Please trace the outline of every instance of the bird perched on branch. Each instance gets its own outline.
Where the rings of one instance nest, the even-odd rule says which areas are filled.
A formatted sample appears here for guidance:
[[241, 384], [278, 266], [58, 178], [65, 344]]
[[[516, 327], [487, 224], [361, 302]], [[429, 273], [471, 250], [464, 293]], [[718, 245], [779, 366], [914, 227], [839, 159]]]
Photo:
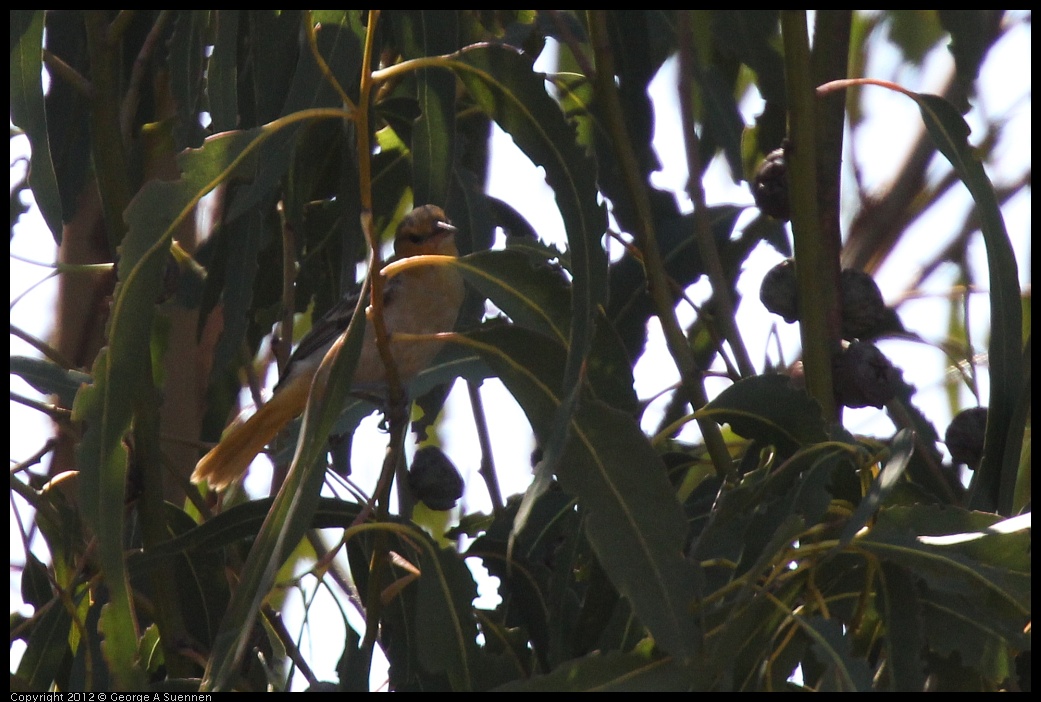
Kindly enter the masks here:
[[[291, 356], [270, 400], [244, 422], [237, 421], [226, 430], [220, 442], [199, 460], [191, 477], [194, 483], [206, 482], [214, 489], [223, 489], [244, 473], [254, 458], [291, 421], [304, 411], [312, 381], [325, 355], [347, 328], [356, 306], [357, 296], [351, 295], [344, 298], [316, 323]], [[443, 342], [411, 338], [395, 338], [395, 334], [423, 335], [452, 331], [465, 293], [462, 279], [451, 265], [423, 265], [407, 268], [385, 283], [383, 295], [383, 318], [398, 376], [403, 384], [428, 366]], [[454, 237], [456, 231], [440, 207], [426, 204], [413, 210], [399, 223], [394, 240], [395, 256], [387, 263], [421, 255], [458, 255]], [[386, 368], [378, 350], [372, 317], [366, 320], [365, 336], [352, 385], [352, 390], [376, 393], [386, 389]]]

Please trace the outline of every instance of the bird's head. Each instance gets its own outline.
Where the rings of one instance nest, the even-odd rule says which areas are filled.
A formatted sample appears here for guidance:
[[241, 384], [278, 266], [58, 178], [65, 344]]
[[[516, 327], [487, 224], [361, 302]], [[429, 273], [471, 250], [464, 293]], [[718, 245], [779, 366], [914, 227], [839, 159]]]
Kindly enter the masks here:
[[396, 231], [394, 248], [397, 259], [426, 254], [458, 255], [454, 238], [457, 229], [450, 224], [444, 211], [438, 206], [429, 204], [415, 208], [401, 220]]

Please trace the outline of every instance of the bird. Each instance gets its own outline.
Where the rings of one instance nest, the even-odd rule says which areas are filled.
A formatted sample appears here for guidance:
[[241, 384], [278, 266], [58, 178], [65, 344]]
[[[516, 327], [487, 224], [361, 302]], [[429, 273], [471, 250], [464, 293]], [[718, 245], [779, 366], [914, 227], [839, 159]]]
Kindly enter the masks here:
[[[212, 490], [223, 490], [243, 475], [256, 456], [305, 408], [313, 379], [326, 353], [347, 328], [357, 304], [356, 292], [346, 296], [317, 322], [291, 355], [270, 399], [245, 421], [236, 420], [225, 432], [220, 442], [199, 460], [191, 477], [193, 483], [207, 483]], [[406, 268], [385, 283], [383, 294], [383, 317], [398, 376], [404, 384], [428, 366], [444, 343], [437, 340], [395, 339], [395, 334], [433, 334], [450, 331], [454, 328], [465, 292], [462, 278], [453, 266], [425, 265]], [[441, 208], [435, 205], [424, 205], [414, 209], [403, 218], [396, 230], [394, 245], [395, 254], [387, 263], [415, 256], [428, 254], [458, 256], [455, 240], [456, 231]], [[387, 390], [386, 368], [377, 346], [372, 318], [367, 318], [362, 347], [352, 383], [352, 391], [378, 395]]]

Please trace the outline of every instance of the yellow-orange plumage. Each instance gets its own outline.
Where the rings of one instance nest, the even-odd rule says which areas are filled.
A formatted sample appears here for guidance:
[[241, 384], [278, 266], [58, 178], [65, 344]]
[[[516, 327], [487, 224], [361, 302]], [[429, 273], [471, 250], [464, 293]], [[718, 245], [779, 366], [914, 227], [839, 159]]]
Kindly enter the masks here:
[[[353, 302], [346, 299], [318, 322], [294, 352], [270, 400], [244, 422], [237, 422], [227, 429], [220, 442], [198, 462], [191, 478], [193, 482], [206, 482], [214, 489], [223, 489], [243, 474], [256, 456], [306, 405], [312, 379], [326, 353], [346, 327], [354, 307]], [[442, 345], [437, 342], [395, 338], [394, 334], [431, 334], [452, 330], [465, 292], [462, 279], [452, 266], [418, 266], [403, 271], [387, 283], [383, 301], [383, 319], [389, 335], [389, 344], [399, 376], [404, 383], [427, 367]], [[454, 240], [454, 231], [440, 207], [427, 205], [415, 209], [401, 221], [395, 236], [395, 260], [426, 254], [458, 255]], [[386, 385], [386, 369], [377, 347], [372, 321], [367, 319], [364, 339], [353, 383], [354, 389], [377, 392]]]

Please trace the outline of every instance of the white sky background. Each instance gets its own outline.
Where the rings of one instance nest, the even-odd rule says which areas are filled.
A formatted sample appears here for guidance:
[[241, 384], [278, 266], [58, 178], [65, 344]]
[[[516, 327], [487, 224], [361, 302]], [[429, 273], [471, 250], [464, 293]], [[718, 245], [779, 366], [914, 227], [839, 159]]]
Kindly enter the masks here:
[[[1019, 176], [1031, 167], [1031, 35], [1029, 23], [1017, 22], [1016, 27], [989, 55], [980, 76], [978, 106], [969, 117], [973, 140], [984, 128], [977, 115], [1008, 115], [1008, 133], [995, 151], [997, 167], [987, 170], [996, 184]], [[846, 143], [846, 164], [854, 158], [869, 189], [883, 186], [901, 162], [920, 115], [909, 99], [869, 86], [866, 117], [855, 144]], [[563, 225], [542, 172], [517, 151], [509, 137], [499, 132], [493, 141], [489, 193], [512, 204], [548, 242], [564, 247]], [[522, 411], [497, 381], [489, 380], [482, 387], [498, 475], [504, 497], [524, 490], [531, 479], [530, 456], [534, 443]], [[776, 322], [787, 362], [798, 356], [798, 329], [765, 312], [757, 296], [763, 274], [782, 257], [764, 243], [748, 258], [739, 285], [738, 325], [754, 363], [761, 368], [767, 353], [775, 364], [779, 360], [766, 336]], [[948, 199], [954, 219], [937, 223], [934, 218], [950, 216], [944, 211], [922, 218], [875, 277], [888, 303], [896, 302], [925, 260], [948, 242], [940, 239], [972, 204], [963, 186], [957, 185]], [[678, 192], [682, 209], [691, 209], [682, 191], [687, 167], [680, 143], [674, 62], [668, 62], [650, 88], [658, 109], [655, 142], [663, 168], [654, 178], [655, 185]], [[933, 347], [903, 342], [884, 342], [879, 344], [918, 389], [917, 403], [942, 433], [951, 414], [943, 384], [947, 360]], [[478, 475], [479, 456], [466, 389], [458, 386], [446, 408], [444, 449], [462, 471], [468, 487], [462, 504], [467, 512], [491, 510], [484, 484]], [[636, 367], [636, 389], [641, 398], [649, 398], [679, 380], [655, 320], [651, 320], [648, 351]], [[57, 283], [54, 278], [35, 287], [11, 309], [11, 323], [44, 340], [50, 336]], [[50, 422], [40, 414], [11, 401], [11, 465], [37, 452], [51, 433]], [[16, 226], [10, 253], [39, 262], [55, 261], [53, 241], [34, 205]], [[1021, 286], [1030, 286], [1030, 190], [1002, 208], [1020, 267]], [[900, 313], [906, 327], [929, 339], [943, 339], [947, 329], [943, 299], [927, 297], [905, 304]], [[913, 90], [933, 91], [951, 68], [950, 55], [942, 45], [931, 53], [922, 71], [906, 69], [895, 80]], [[734, 186], [724, 165], [717, 158], [705, 181], [708, 203], [753, 204], [746, 185]], [[354, 443], [355, 480], [368, 485], [358, 466], [380, 466], [386, 438], [369, 418]], [[846, 411], [846, 426], [855, 432], [888, 437], [893, 427], [882, 411], [871, 409]], [[10, 258], [11, 301], [47, 276], [49, 270]], [[333, 671], [342, 643], [303, 651], [321, 679], [336, 679]], [[978, 351], [985, 351], [988, 310], [987, 295], [971, 297], [972, 339]], [[344, 641], [340, 615], [311, 609], [311, 622], [322, 621], [321, 640]], [[887, 77], [900, 58], [892, 51], [874, 51], [865, 75]], [[943, 267], [923, 284], [921, 291], [940, 295], [952, 286], [956, 270]], [[980, 287], [987, 287], [986, 257], [978, 232], [970, 250]], [[25, 137], [11, 140], [11, 185], [23, 174], [25, 165], [13, 166], [27, 151]], [[10, 510], [11, 565], [22, 562], [21, 528]], [[649, 431], [656, 427], [668, 396], [649, 406], [642, 425]], [[10, 569], [11, 612], [22, 608], [19, 592], [20, 571]], [[484, 604], [495, 605], [494, 579], [479, 578]], [[42, 399], [23, 381], [11, 376], [11, 393]], [[271, 473], [257, 468], [248, 485], [265, 492]], [[34, 349], [11, 336], [11, 355], [39, 356]], [[741, 106], [747, 124], [760, 109], [751, 97]], [[708, 296], [704, 280], [689, 291], [696, 303]], [[679, 308], [681, 325], [693, 320], [695, 311], [685, 305]], [[16, 668], [23, 646], [12, 646], [10, 669]], [[986, 367], [980, 372], [982, 399], [988, 396]], [[299, 615], [286, 617], [290, 632], [299, 630]], [[373, 684], [379, 685], [386, 674], [374, 666]], [[709, 385], [714, 394], [728, 385], [723, 381]], [[694, 425], [680, 437], [697, 438]], [[962, 405], [975, 404], [966, 390]], [[739, 221], [738, 230], [754, 213], [750, 212]], [[33, 549], [46, 553], [41, 541]], [[539, 70], [549, 70], [542, 58]]]

